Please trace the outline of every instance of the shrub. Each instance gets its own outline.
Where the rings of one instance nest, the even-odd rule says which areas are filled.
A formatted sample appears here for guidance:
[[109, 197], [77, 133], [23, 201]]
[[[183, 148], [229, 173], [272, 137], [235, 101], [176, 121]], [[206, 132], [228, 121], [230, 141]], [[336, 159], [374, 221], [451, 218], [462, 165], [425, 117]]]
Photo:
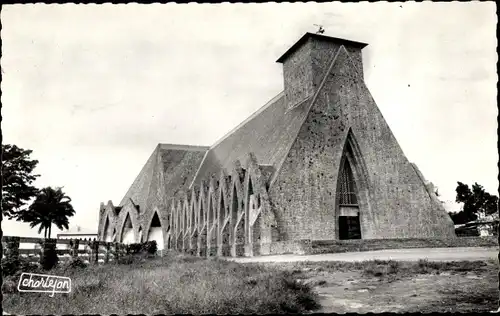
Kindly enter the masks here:
[[121, 264], [128, 264], [141, 263], [145, 262], [145, 259], [151, 257], [155, 255], [157, 251], [157, 246], [156, 241], [149, 241], [142, 243], [136, 243], [125, 245], [125, 254], [119, 257], [116, 263]]
[[6, 258], [2, 259], [2, 274], [5, 278], [5, 276], [18, 276], [24, 272], [28, 273], [32, 272], [32, 273], [36, 272], [40, 270], [38, 263], [34, 263], [30, 262], [27, 258], [19, 257], [21, 258]]
[[153, 241], [148, 241], [142, 244], [142, 250], [149, 254], [156, 254], [157, 250], [157, 244], [155, 240], [151, 240]]
[[129, 244], [125, 246], [126, 254], [131, 255], [142, 253], [153, 255], [156, 254], [157, 250], [157, 245], [156, 241], [152, 240], [154, 241], [149, 241], [141, 243], [137, 243]]
[[5, 294], [9, 294], [16, 293], [17, 291], [17, 284], [16, 280], [10, 277], [8, 278], [6, 278], [3, 283], [1, 288], [3, 293]]
[[20, 260], [17, 258], [8, 257], [3, 259], [1, 263], [2, 267], [2, 275], [5, 276], [15, 275], [19, 270], [20, 268]]
[[133, 244], [129, 244], [125, 245], [125, 251], [127, 255], [131, 255], [138, 254], [142, 249], [142, 244], [138, 243], [131, 243]]
[[84, 261], [84, 260], [79, 257], [75, 257], [77, 258], [71, 258], [67, 266], [70, 268], [74, 269], [85, 268], [87, 267], [87, 265]]

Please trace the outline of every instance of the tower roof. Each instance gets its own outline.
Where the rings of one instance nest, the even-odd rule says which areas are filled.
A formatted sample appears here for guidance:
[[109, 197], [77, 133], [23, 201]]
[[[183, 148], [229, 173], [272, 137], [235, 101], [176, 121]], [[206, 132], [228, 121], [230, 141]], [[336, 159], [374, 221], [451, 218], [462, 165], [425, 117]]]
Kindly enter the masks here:
[[285, 59], [299, 47], [305, 43], [309, 38], [316, 38], [325, 41], [335, 42], [344, 45], [348, 46], [357, 47], [361, 49], [367, 46], [368, 44], [360, 42], [344, 39], [333, 37], [323, 35], [307, 32], [290, 48], [279, 58], [276, 62], [282, 63]]

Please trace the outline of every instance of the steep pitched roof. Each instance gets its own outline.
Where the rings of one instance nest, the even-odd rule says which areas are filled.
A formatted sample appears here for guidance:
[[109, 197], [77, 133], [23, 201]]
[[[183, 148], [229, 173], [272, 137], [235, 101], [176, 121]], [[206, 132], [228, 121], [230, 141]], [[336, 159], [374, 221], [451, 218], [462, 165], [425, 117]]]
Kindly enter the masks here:
[[182, 147], [162, 144], [161, 159], [163, 169], [162, 170], [164, 177], [165, 185], [167, 189], [167, 197], [172, 195], [179, 190], [186, 190], [192, 182], [199, 167], [209, 148], [208, 146], [184, 146]]
[[245, 164], [249, 152], [254, 153], [259, 164], [274, 165], [280, 162], [287, 155], [290, 145], [295, 138], [308, 112], [308, 107], [303, 106], [308, 100], [304, 101], [292, 110], [287, 110], [284, 93], [280, 93], [260, 109], [211, 147], [204, 159], [191, 185], [198, 184], [202, 179], [206, 179], [212, 175], [218, 175], [221, 169], [228, 171], [233, 167], [234, 161], [239, 160]]
[[131, 199], [135, 205], [139, 206], [139, 210], [142, 211], [145, 205], [145, 201], [147, 197], [154, 170], [157, 163], [157, 159], [159, 148], [159, 146], [157, 146], [152, 154], [149, 158], [146, 163], [121, 201], [118, 206], [123, 207], [127, 201], [127, 200]]
[[154, 151], [118, 206], [123, 206], [130, 199], [138, 208], [140, 213], [164, 202], [168, 197], [176, 191], [186, 189], [191, 182], [203, 158], [209, 147], [171, 144], [158, 144]]

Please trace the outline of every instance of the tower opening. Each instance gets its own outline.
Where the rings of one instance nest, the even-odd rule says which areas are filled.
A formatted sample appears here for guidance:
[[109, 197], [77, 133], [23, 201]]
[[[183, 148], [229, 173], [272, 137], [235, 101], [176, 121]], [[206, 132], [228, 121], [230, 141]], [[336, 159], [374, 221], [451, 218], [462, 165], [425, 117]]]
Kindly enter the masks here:
[[353, 239], [361, 239], [361, 234], [358, 195], [357, 190], [349, 160], [344, 156], [340, 171], [337, 189], [338, 205], [338, 222], [339, 238], [340, 240]]

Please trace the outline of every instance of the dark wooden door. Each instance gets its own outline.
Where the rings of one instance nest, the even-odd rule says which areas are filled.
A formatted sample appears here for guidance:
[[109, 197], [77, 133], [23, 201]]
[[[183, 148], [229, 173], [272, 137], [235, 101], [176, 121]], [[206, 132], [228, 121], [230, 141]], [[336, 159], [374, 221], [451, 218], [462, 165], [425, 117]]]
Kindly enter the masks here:
[[361, 239], [361, 235], [360, 226], [359, 216], [339, 216], [339, 239], [341, 240], [352, 239]]

